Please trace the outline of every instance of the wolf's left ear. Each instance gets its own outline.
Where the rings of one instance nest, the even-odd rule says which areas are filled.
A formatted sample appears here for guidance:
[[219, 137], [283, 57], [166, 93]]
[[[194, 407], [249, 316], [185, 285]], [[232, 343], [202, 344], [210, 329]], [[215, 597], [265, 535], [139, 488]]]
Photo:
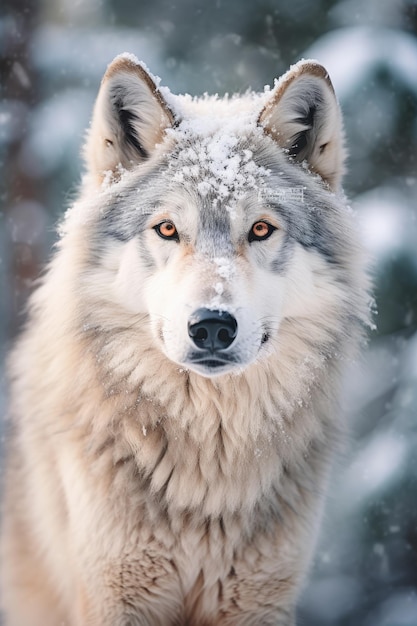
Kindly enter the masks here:
[[129, 55], [120, 55], [109, 65], [103, 79], [96, 103], [85, 149], [85, 156], [88, 168], [99, 184], [103, 179], [106, 172], [111, 171], [117, 177], [120, 166], [125, 169], [130, 169], [150, 156], [158, 143], [162, 141], [165, 130], [173, 124], [174, 117], [152, 78], [144, 68]]
[[287, 150], [290, 157], [297, 161], [307, 161], [311, 169], [319, 174], [333, 189], [337, 189], [344, 171], [344, 135], [341, 114], [329, 76], [324, 67], [313, 61], [301, 61], [288, 71], [278, 82], [269, 100], [259, 116], [259, 123], [270, 136], [283, 148]]

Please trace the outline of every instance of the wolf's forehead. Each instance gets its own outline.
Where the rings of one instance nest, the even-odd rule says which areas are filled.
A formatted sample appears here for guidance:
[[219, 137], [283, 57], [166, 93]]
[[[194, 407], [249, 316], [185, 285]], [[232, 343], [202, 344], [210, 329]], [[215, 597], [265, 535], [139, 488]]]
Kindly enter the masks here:
[[254, 154], [256, 147], [256, 130], [241, 132], [227, 126], [220, 125], [215, 131], [205, 133], [193, 130], [188, 126], [181, 128], [175, 133], [176, 145], [174, 153], [174, 158], [170, 160], [169, 168], [174, 182], [194, 189], [201, 198], [209, 198], [215, 204], [221, 204], [227, 208], [233, 209], [240, 199], [263, 186], [269, 173], [267, 169], [255, 161]]

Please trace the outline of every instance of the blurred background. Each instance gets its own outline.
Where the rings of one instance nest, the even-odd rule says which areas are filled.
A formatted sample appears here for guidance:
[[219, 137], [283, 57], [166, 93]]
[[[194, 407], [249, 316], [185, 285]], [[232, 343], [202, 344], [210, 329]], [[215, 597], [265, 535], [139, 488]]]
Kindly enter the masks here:
[[[372, 332], [363, 361], [351, 369], [345, 386], [345, 407], [352, 439], [333, 479], [320, 543], [308, 585], [301, 598], [299, 625], [313, 626], [417, 626], [417, 5], [415, 0], [157, 0], [2, 0], [0, 10], [0, 350], [2, 359], [23, 320], [23, 306], [55, 240], [54, 225], [75, 196], [81, 173], [80, 149], [101, 77], [112, 57], [125, 50], [136, 54], [172, 91], [193, 93], [261, 90], [301, 57], [315, 57], [328, 68], [344, 113], [349, 159], [345, 186], [360, 223], [364, 240], [374, 260], [377, 331]], [[2, 365], [0, 405], [5, 406], [4, 369]]]

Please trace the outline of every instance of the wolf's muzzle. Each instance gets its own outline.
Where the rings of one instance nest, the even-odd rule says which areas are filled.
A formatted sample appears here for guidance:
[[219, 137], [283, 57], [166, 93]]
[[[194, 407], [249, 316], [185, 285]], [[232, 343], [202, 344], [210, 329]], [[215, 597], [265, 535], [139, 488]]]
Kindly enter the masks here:
[[236, 337], [238, 324], [235, 318], [229, 313], [225, 311], [213, 310], [202, 308], [194, 312], [190, 318], [188, 325], [188, 333], [195, 346], [212, 354], [225, 350], [232, 344]]

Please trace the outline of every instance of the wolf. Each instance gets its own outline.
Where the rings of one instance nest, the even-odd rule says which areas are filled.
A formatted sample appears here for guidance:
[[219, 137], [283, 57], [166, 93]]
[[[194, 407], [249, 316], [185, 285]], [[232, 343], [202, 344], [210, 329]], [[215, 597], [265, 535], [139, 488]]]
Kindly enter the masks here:
[[1, 602], [5, 626], [294, 626], [297, 599], [311, 560], [331, 464], [343, 430], [338, 400], [343, 368], [357, 354], [368, 315], [368, 280], [354, 217], [341, 190], [345, 151], [341, 113], [327, 70], [315, 61], [300, 61], [263, 93], [221, 98], [175, 96], [132, 55], [122, 54], [109, 65], [99, 91], [85, 147], [86, 170], [79, 197], [62, 222], [57, 250], [31, 299], [26, 325], [11, 355], [9, 366], [11, 395], [1, 534]]

